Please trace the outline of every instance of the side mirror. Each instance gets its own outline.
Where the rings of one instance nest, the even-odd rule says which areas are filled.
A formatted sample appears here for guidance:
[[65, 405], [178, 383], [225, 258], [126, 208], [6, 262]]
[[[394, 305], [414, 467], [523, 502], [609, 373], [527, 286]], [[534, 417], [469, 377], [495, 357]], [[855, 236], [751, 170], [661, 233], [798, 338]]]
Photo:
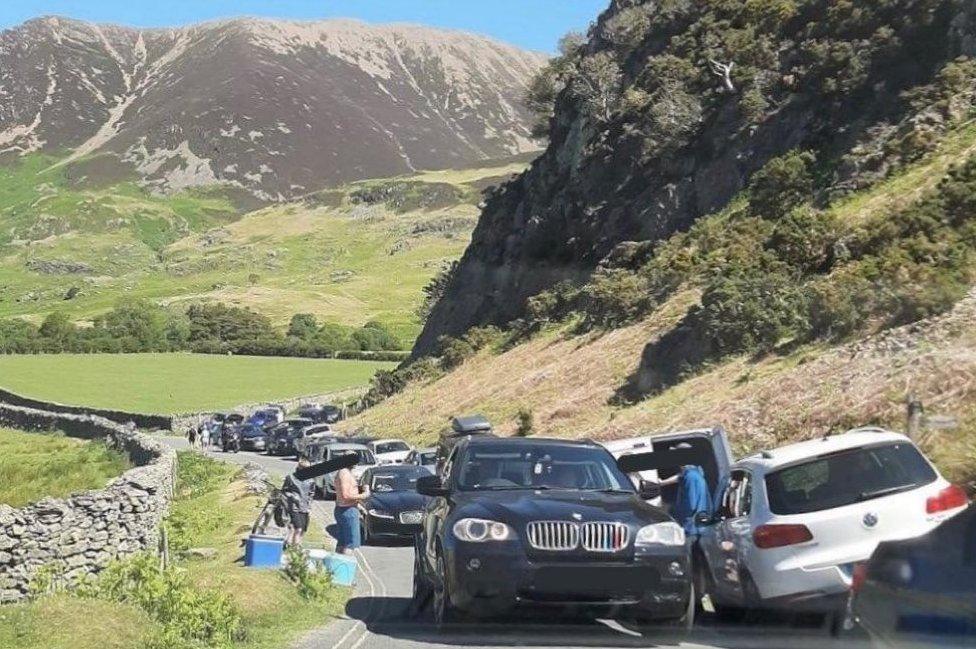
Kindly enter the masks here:
[[651, 500], [659, 498], [661, 495], [661, 487], [659, 483], [643, 480], [641, 480], [639, 490], [639, 495], [642, 500]]
[[446, 496], [451, 492], [445, 486], [439, 476], [424, 476], [417, 479], [416, 491], [422, 495], [432, 497], [441, 497]]
[[705, 512], [698, 512], [694, 518], [695, 523], [699, 526], [708, 526], [713, 524], [716, 520], [709, 513]]

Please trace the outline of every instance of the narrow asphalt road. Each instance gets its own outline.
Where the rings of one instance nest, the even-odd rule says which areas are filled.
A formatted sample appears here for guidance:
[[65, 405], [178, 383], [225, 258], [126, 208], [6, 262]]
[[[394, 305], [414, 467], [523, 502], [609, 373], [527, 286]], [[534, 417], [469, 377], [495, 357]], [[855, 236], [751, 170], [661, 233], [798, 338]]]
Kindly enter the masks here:
[[[821, 629], [795, 628], [784, 623], [759, 628], [739, 627], [720, 627], [706, 622], [682, 641], [665, 633], [642, 636], [612, 621], [579, 622], [574, 620], [533, 621], [519, 618], [490, 624], [461, 625], [447, 630], [438, 630], [429, 620], [408, 617], [408, 605], [411, 597], [413, 550], [411, 546], [369, 546], [358, 551], [359, 576], [354, 595], [349, 601], [343, 618], [329, 621], [294, 644], [292, 649], [414, 649], [422, 647], [469, 647], [473, 648], [542, 647], [557, 649], [604, 647], [680, 647], [711, 649], [820, 649], [834, 647], [867, 649], [867, 645], [858, 640], [834, 641]], [[239, 464], [254, 462], [276, 477], [282, 478], [294, 468], [294, 461], [252, 453], [228, 454], [212, 452], [214, 458]], [[313, 511], [313, 525], [333, 524], [333, 503], [316, 500]], [[167, 438], [166, 443], [177, 448], [187, 447], [182, 439]]]

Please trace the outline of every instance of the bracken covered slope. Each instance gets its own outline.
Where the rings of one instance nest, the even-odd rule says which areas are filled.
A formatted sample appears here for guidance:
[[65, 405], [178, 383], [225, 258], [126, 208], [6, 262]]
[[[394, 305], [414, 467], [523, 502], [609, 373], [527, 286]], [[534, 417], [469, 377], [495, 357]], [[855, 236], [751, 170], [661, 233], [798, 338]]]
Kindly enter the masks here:
[[352, 21], [305, 23], [255, 19], [228, 20], [176, 29], [141, 30], [51, 17], [34, 20], [0, 34], [0, 160], [37, 152], [61, 158], [57, 165], [72, 167], [73, 177], [93, 180], [135, 177], [155, 190], [168, 193], [191, 187], [221, 183], [234, 185], [263, 200], [288, 199], [343, 182], [397, 175], [423, 169], [443, 169], [535, 150], [521, 98], [532, 75], [545, 63], [546, 57], [471, 34], [407, 25], [374, 26]]

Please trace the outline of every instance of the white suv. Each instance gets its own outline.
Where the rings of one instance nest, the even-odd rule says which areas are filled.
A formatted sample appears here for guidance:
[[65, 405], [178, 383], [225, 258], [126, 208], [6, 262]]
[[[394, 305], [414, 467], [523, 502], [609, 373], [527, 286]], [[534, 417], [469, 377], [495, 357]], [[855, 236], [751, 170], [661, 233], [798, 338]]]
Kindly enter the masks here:
[[799, 443], [749, 457], [734, 464], [719, 496], [716, 515], [704, 528], [695, 555], [699, 592], [707, 592], [719, 615], [749, 608], [782, 608], [843, 613], [856, 564], [868, 560], [880, 542], [918, 537], [966, 508], [968, 500], [963, 490], [947, 482], [906, 436], [878, 429], [859, 429], [845, 434]]

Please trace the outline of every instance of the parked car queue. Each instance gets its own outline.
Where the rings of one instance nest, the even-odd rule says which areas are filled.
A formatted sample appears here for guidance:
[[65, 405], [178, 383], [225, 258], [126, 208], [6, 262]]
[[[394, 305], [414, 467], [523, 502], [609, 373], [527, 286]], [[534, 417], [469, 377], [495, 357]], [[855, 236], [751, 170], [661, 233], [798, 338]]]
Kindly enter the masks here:
[[[916, 634], [963, 633], [976, 638], [976, 599], [972, 580], [958, 577], [973, 565], [975, 523], [945, 523], [973, 518], [964, 490], [947, 482], [906, 436], [871, 427], [764, 451], [733, 463], [726, 433], [718, 428], [614, 441], [603, 446], [548, 440], [500, 440], [481, 424], [473, 431], [450, 433], [450, 448], [412, 449], [402, 440], [344, 439], [320, 427], [301, 451], [316, 461], [354, 452], [361, 458], [354, 474], [376, 494], [361, 510], [365, 538], [388, 536], [416, 539], [415, 598], [427, 598], [438, 621], [492, 615], [526, 603], [618, 609], [629, 602], [637, 622], [691, 625], [705, 603], [722, 619], [736, 619], [752, 608], [825, 613], [836, 633], [860, 618], [874, 635], [891, 639], [906, 629]], [[700, 467], [715, 506], [693, 520], [693, 534], [669, 517], [680, 495], [678, 477], [686, 466]], [[906, 574], [908, 560], [881, 562], [871, 557], [879, 549], [944, 561], [942, 581]], [[920, 614], [912, 584], [940, 594], [946, 610], [936, 615]], [[958, 558], [934, 551], [931, 539], [955, 533]], [[879, 602], [879, 591], [900, 593], [903, 615]], [[327, 498], [335, 493], [332, 475], [318, 479], [317, 490]], [[645, 556], [648, 546], [672, 561], [648, 567]], [[307, 420], [291, 420], [282, 429], [307, 432], [315, 425]], [[552, 571], [541, 570], [539, 560], [552, 560]]]

